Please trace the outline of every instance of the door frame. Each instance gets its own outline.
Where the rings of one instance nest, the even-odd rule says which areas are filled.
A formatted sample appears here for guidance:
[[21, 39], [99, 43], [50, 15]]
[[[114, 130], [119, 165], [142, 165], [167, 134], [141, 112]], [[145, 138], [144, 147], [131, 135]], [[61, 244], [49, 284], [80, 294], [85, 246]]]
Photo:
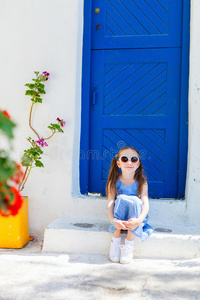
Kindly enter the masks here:
[[[92, 6], [92, 0], [84, 0], [84, 11], [83, 40], [82, 63], [82, 87], [81, 122], [80, 155], [79, 167], [80, 169], [80, 188], [81, 194], [88, 194], [89, 169], [89, 160], [88, 158], [90, 153], [89, 144], [90, 113], [90, 106], [91, 92], [90, 88], [91, 70], [91, 21], [92, 14], [91, 12]], [[185, 188], [187, 164], [182, 165], [182, 161], [187, 161], [188, 143], [188, 102], [189, 80], [189, 55], [190, 33], [190, 0], [183, 0], [183, 7], [182, 30], [182, 47], [181, 70], [181, 85], [180, 118], [179, 141], [179, 153], [178, 198], [183, 198], [185, 194]]]

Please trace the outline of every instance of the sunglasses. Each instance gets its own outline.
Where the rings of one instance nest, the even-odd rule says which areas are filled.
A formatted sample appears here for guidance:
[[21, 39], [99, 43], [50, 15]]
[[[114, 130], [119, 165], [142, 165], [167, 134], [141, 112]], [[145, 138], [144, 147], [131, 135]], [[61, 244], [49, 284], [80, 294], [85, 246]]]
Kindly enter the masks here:
[[139, 162], [139, 157], [135, 156], [134, 156], [130, 158], [129, 158], [126, 156], [122, 156], [119, 158], [119, 162], [120, 161], [123, 163], [127, 163], [125, 162], [132, 161], [130, 162], [135, 163]]

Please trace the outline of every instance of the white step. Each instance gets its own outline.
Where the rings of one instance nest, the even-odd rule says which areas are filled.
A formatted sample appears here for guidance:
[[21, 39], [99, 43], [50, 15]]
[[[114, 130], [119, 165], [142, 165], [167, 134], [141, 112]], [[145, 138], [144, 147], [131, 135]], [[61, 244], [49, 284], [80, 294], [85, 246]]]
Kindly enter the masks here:
[[[82, 253], [89, 254], [97, 254], [108, 255], [110, 245], [111, 235], [108, 231], [109, 223], [92, 220], [87, 222], [82, 221], [70, 220], [65, 216], [61, 216], [54, 221], [45, 229], [43, 251], [48, 252]], [[179, 259], [184, 259], [200, 257], [200, 229], [194, 226], [178, 225], [167, 225], [169, 226], [163, 225], [153, 225], [154, 233], [143, 243], [137, 238], [135, 238], [135, 247], [134, 256], [140, 258], [156, 258]], [[125, 237], [124, 233], [121, 237]]]

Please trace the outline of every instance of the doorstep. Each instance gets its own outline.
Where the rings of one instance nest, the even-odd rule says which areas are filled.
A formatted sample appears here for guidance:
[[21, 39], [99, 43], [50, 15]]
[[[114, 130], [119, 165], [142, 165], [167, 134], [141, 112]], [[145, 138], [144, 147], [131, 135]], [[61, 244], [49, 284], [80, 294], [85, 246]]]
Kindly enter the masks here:
[[[100, 222], [100, 220], [97, 221], [93, 220], [81, 221], [71, 220], [66, 216], [62, 215], [50, 224], [45, 230], [44, 239], [43, 252], [55, 252], [76, 253], [95, 254], [108, 255], [110, 245], [111, 235], [107, 230], [110, 223], [104, 221]], [[200, 227], [186, 225], [184, 224], [166, 226], [163, 224], [150, 224], [154, 227], [154, 232], [143, 244], [137, 236], [135, 239], [135, 247], [134, 256], [138, 258], [147, 258], [186, 259], [200, 257]], [[122, 234], [122, 238], [124, 238], [126, 234]]]

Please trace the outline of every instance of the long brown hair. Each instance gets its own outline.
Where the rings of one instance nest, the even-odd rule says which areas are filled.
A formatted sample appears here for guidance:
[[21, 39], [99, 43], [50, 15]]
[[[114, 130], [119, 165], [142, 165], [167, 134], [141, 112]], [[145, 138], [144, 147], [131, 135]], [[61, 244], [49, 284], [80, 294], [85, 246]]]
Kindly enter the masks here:
[[[112, 159], [111, 166], [107, 182], [106, 187], [106, 191], [107, 197], [110, 192], [114, 192], [116, 197], [117, 193], [116, 184], [120, 174], [119, 171], [119, 169], [117, 165], [117, 161], [120, 157], [121, 156], [121, 152], [124, 150], [130, 149], [134, 151], [138, 154], [138, 158], [139, 157], [139, 153], [135, 148], [130, 146], [126, 146], [119, 150], [118, 154]], [[138, 187], [137, 194], [138, 198], [140, 196], [142, 192], [143, 186], [146, 182], [147, 181], [145, 176], [143, 172], [143, 168], [141, 160], [140, 159], [140, 164], [138, 168], [135, 173], [134, 178], [138, 183]]]

